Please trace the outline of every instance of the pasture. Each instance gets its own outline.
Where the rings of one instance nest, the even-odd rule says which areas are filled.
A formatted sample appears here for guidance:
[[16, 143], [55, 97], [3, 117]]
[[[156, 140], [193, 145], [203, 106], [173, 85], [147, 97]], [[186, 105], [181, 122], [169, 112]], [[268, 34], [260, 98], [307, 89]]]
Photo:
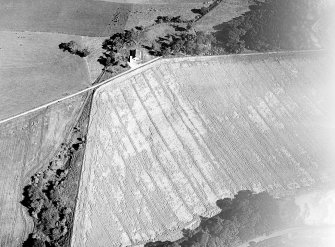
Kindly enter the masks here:
[[58, 148], [67, 138], [71, 130], [76, 123], [81, 111], [86, 95], [81, 95], [64, 101], [49, 107], [5, 123], [0, 124], [0, 167], [1, 171], [0, 176], [0, 226], [0, 247], [14, 247], [21, 246], [28, 234], [32, 232], [33, 222], [26, 210], [20, 203], [23, 198], [23, 189], [28, 183], [32, 175], [48, 166], [51, 158], [56, 153]]
[[162, 60], [118, 78], [108, 84], [101, 86], [94, 95], [73, 231], [72, 246], [126, 246], [144, 243], [148, 241], [176, 239], [181, 229], [199, 223], [199, 216], [211, 216], [219, 211], [215, 204], [217, 199], [231, 196], [241, 189], [250, 189], [257, 192], [267, 190], [274, 195], [284, 195], [296, 189], [331, 180], [334, 174], [335, 116], [333, 109], [335, 88], [330, 79], [335, 77], [331, 67], [334, 58], [321, 52], [238, 55], [215, 57], [193, 57]]
[[39, 106], [67, 95], [76, 92], [89, 86], [90, 82], [87, 62], [82, 58], [62, 51], [57, 47], [61, 42], [73, 40], [81, 44], [82, 40], [80, 36], [60, 34], [44, 33], [18, 32], [10, 32], [2, 31], [0, 34], [0, 86], [0, 104], [2, 107], [0, 113], [0, 120], [7, 118]]

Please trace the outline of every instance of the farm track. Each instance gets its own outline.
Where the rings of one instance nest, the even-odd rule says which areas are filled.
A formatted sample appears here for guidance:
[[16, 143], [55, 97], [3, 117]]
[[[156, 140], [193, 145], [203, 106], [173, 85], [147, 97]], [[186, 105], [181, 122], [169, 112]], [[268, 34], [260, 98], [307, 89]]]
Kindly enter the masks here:
[[234, 56], [164, 59], [134, 72], [118, 78], [111, 83], [99, 87], [94, 95], [79, 193], [72, 242], [72, 246], [126, 246], [144, 243], [150, 240], [173, 239], [181, 229], [198, 220], [198, 215], [209, 216], [219, 211], [215, 204], [217, 199], [230, 196], [242, 189], [251, 189], [257, 191], [267, 190], [276, 195], [283, 195], [297, 188], [323, 182], [335, 157], [330, 150], [332, 136], [334, 140], [334, 113], [331, 108], [335, 100], [328, 96], [335, 90], [331, 82], [334, 73], [331, 69], [332, 57], [321, 52], [256, 54], [245, 56]]

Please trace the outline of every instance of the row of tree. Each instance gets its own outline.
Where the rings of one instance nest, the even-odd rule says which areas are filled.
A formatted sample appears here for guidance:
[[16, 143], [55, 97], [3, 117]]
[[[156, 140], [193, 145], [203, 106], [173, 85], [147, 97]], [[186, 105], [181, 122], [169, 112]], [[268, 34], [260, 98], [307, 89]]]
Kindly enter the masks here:
[[67, 241], [69, 241], [69, 232], [71, 231], [74, 211], [74, 203], [68, 198], [69, 194], [65, 187], [65, 182], [69, 179], [68, 174], [73, 164], [70, 161], [82, 145], [84, 141], [79, 136], [76, 140], [69, 144], [62, 144], [61, 148], [53, 160], [49, 164], [48, 168], [44, 171], [38, 173], [31, 177], [30, 183], [24, 188], [23, 199], [21, 202], [27, 209], [34, 222], [34, 230], [23, 244], [24, 247], [58, 247], [66, 245]]
[[215, 39], [213, 35], [201, 31], [197, 32], [192, 32], [186, 31], [178, 35], [169, 35], [162, 39], [158, 40], [156, 45], [151, 52], [155, 55], [161, 56], [180, 55], [208, 55], [212, 49], [215, 43]]
[[247, 241], [257, 236], [269, 233], [279, 228], [290, 226], [295, 222], [294, 219], [298, 219], [299, 209], [291, 200], [283, 202], [275, 199], [266, 192], [256, 194], [249, 191], [241, 191], [233, 198], [227, 198], [217, 201], [217, 206], [221, 209], [220, 213], [210, 218], [202, 218], [199, 227], [194, 230], [183, 230], [184, 237], [174, 242], [167, 241], [165, 242], [152, 242], [145, 245], [147, 247], [210, 247], [227, 247], [234, 246]]
[[90, 53], [88, 49], [86, 48], [80, 48], [80, 46], [74, 41], [70, 41], [66, 43], [63, 43], [59, 44], [59, 49], [66, 51], [72, 54], [77, 55], [81, 57], [85, 57], [89, 55]]
[[[249, 8], [251, 10], [239, 17], [215, 27], [218, 31], [214, 34], [201, 32], [195, 32], [192, 27], [191, 23], [179, 34], [164, 36], [153, 42], [151, 47], [147, 47], [152, 55], [161, 56], [190, 55], [214, 55], [232, 53], [242, 53], [245, 49], [259, 51], [298, 49], [308, 49], [315, 48], [315, 42], [311, 36], [312, 25], [320, 15], [318, 7], [314, 0], [271, 0], [257, 1]], [[98, 61], [104, 66], [107, 71], [114, 73], [120, 72], [128, 68], [127, 62], [130, 55], [130, 49], [141, 46], [139, 39], [143, 28], [127, 30], [121, 33], [117, 33], [105, 40], [102, 46], [105, 51]], [[178, 23], [185, 22], [180, 16], [173, 17], [167, 16], [159, 16], [156, 21], [157, 23], [168, 22]], [[221, 2], [218, 0], [212, 2], [209, 6], [202, 9], [200, 15], [204, 15]], [[64, 49], [68, 49], [74, 45], [72, 43], [66, 45]]]

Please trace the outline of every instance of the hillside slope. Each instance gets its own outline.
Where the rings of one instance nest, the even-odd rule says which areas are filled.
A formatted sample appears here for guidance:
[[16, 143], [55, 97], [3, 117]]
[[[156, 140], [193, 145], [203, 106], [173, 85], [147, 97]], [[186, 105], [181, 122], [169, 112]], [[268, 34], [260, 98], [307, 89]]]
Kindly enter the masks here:
[[87, 139], [87, 143], [73, 233], [72, 246], [122, 246], [138, 244], [151, 240], [176, 238], [176, 234], [182, 228], [197, 221], [199, 215], [208, 216], [218, 212], [215, 203], [217, 199], [230, 196], [242, 189], [267, 190], [276, 195], [284, 194], [298, 187], [307, 186], [331, 179], [333, 174], [332, 165], [335, 160], [333, 149], [335, 137], [334, 87], [332, 80], [334, 73], [331, 69], [335, 59], [323, 52], [288, 53], [243, 55], [216, 57], [181, 58], [162, 60], [119, 78], [99, 88], [94, 96]]

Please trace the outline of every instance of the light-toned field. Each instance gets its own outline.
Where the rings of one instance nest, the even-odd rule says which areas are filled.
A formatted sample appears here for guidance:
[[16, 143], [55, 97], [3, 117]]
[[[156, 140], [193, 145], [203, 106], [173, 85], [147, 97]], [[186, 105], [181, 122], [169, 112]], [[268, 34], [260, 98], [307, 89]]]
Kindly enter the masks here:
[[213, 9], [210, 13], [206, 15], [198, 21], [196, 22], [195, 26], [194, 26], [196, 30], [203, 31], [216, 31], [220, 28], [215, 28], [215, 26], [217, 26], [241, 15], [249, 10], [250, 2], [254, 2], [253, 1], [247, 0], [223, 0], [218, 6]]
[[[81, 44], [82, 42], [82, 37], [73, 35], [56, 34], [48, 33], [13, 32], [1, 31], [0, 36], [0, 102], [1, 107], [0, 116], [0, 120], [10, 117], [57, 99], [85, 88], [89, 86], [91, 81], [88, 69], [88, 62], [84, 59], [59, 49], [58, 46], [61, 42], [66, 42], [73, 40]], [[94, 62], [92, 58], [90, 62], [90, 72], [94, 77], [93, 70], [101, 70], [93, 66], [98, 62]], [[96, 55], [92, 54], [96, 60]]]
[[219, 211], [215, 204], [217, 199], [230, 196], [242, 189], [251, 189], [255, 191], [267, 190], [276, 195], [284, 194], [297, 188], [333, 179], [334, 171], [335, 124], [333, 70], [334, 58], [321, 52], [261, 54], [215, 57], [168, 59], [159, 61], [138, 71], [133, 72], [99, 88], [94, 96], [73, 233], [72, 246], [126, 246], [144, 243], [150, 240], [163, 240], [176, 238], [181, 229], [198, 221], [199, 216], [209, 216]]
[[33, 223], [26, 210], [20, 203], [23, 198], [23, 189], [28, 183], [32, 175], [41, 169], [49, 165], [50, 158], [54, 156], [61, 143], [65, 141], [70, 131], [75, 124], [81, 110], [86, 95], [81, 95], [25, 116], [5, 123], [0, 124], [0, 207], [0, 247], [14, 247], [21, 246], [28, 234], [32, 232]]

